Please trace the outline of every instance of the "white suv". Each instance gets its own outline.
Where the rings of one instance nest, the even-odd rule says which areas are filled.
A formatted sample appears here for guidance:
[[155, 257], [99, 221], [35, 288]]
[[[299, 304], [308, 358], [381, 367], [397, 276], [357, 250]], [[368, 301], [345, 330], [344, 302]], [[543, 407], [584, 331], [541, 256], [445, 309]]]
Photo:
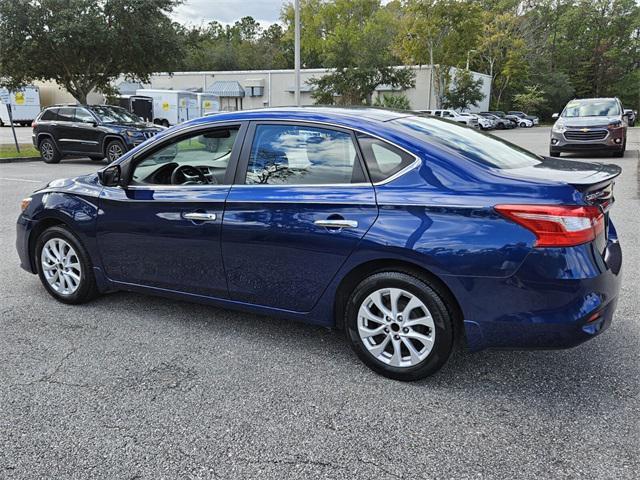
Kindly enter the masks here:
[[467, 113], [460, 113], [454, 110], [448, 109], [442, 110], [425, 110], [421, 111], [421, 112], [455, 121], [459, 123], [462, 123], [473, 128], [479, 128], [478, 119]]

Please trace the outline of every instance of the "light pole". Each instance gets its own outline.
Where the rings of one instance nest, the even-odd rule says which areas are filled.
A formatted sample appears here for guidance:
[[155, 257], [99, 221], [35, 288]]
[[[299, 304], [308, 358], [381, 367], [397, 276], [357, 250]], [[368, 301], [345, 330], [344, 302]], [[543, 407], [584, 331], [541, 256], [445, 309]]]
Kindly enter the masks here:
[[471, 53], [476, 53], [477, 51], [473, 49], [472, 49], [467, 52], [466, 69], [467, 70], [469, 70], [470, 56]]
[[295, 7], [294, 22], [295, 26], [294, 45], [294, 57], [295, 79], [295, 100], [297, 107], [301, 106], [301, 94], [300, 89], [301, 89], [300, 66], [301, 61], [300, 54], [300, 0], [295, 0], [294, 9]]

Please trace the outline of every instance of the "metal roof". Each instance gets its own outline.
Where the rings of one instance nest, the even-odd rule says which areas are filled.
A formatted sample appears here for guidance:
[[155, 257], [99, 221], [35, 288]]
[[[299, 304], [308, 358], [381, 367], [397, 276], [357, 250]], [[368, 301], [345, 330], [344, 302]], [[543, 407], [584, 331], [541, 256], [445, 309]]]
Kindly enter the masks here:
[[238, 81], [215, 81], [212, 85], [207, 88], [206, 92], [220, 97], [245, 97], [245, 91]]
[[123, 95], [127, 94], [131, 95], [136, 94], [137, 89], [141, 89], [145, 88], [140, 83], [127, 81], [123, 81], [117, 85], [116, 88], [119, 92], [119, 93]]

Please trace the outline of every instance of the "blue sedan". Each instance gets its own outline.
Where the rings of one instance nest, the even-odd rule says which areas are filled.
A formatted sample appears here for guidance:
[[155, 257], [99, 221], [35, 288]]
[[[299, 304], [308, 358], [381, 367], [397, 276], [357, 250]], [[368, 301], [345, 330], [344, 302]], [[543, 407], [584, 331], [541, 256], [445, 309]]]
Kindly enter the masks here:
[[187, 122], [146, 141], [96, 174], [54, 181], [23, 201], [17, 229], [17, 247], [23, 269], [38, 275], [47, 291], [57, 300], [71, 304], [83, 303], [104, 292], [127, 290], [207, 303], [343, 329], [356, 354], [377, 373], [399, 380], [417, 380], [443, 367], [456, 343], [477, 351], [486, 348], [567, 348], [599, 335], [611, 322], [620, 286], [621, 252], [615, 228], [609, 218], [618, 166], [543, 158], [498, 139], [442, 119], [376, 109], [288, 108], [224, 113]]

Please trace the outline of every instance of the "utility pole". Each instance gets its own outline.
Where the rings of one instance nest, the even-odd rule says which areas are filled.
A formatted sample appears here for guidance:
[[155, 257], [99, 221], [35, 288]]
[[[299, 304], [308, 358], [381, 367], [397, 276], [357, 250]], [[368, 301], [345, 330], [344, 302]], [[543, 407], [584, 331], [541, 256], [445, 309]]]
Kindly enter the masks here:
[[295, 25], [294, 56], [295, 80], [295, 101], [297, 106], [301, 107], [301, 77], [300, 70], [301, 66], [300, 47], [300, 0], [295, 0], [295, 16], [294, 21]]

